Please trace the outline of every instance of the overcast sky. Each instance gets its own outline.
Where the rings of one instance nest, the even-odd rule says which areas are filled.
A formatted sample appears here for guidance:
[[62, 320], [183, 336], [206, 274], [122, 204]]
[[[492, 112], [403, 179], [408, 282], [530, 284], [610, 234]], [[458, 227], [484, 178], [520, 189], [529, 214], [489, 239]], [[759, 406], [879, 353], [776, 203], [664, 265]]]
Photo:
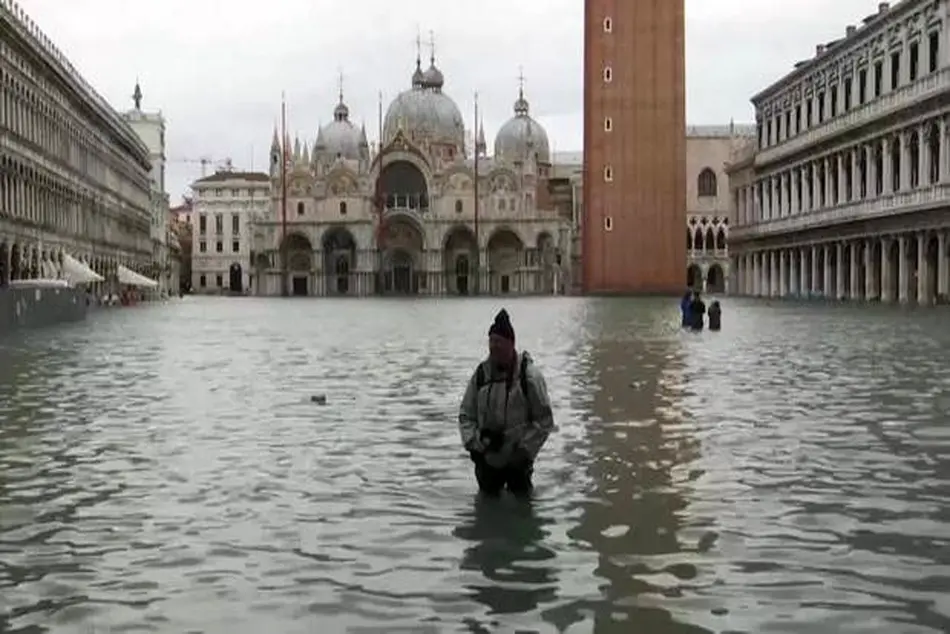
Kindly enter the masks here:
[[[144, 110], [161, 109], [167, 118], [168, 187], [174, 202], [200, 173], [199, 157], [231, 158], [238, 169], [264, 169], [274, 126], [279, 117], [281, 90], [287, 91], [289, 129], [312, 141], [320, 123], [331, 119], [341, 68], [352, 121], [366, 123], [371, 140], [377, 137], [378, 93], [382, 91], [386, 101], [408, 85], [414, 65], [416, 32], [435, 33], [437, 63], [446, 76], [445, 91], [457, 101], [470, 127], [476, 90], [489, 137], [511, 114], [522, 66], [532, 112], [546, 127], [556, 152], [582, 149], [582, 0], [345, 0], [163, 0], [151, 4], [121, 0], [20, 0], [21, 5], [100, 93], [121, 110], [129, 109], [136, 77], [141, 80]], [[856, 24], [877, 8], [878, 0], [687, 0], [687, 119], [692, 125], [752, 121], [749, 97], [788, 71], [795, 61], [814, 55], [815, 44], [842, 37], [846, 24]]]

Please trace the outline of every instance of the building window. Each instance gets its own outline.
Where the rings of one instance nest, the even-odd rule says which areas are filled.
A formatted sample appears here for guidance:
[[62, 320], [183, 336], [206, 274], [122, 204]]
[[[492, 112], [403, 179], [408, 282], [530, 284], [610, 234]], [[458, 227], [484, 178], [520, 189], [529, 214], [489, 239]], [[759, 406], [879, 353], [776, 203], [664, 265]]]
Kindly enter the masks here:
[[207, 280], [206, 275], [202, 274], [199, 278], [199, 287], [204, 288], [207, 286]]
[[607, 133], [608, 132], [612, 131], [612, 118], [610, 117], [605, 117], [604, 122], [604, 129]]
[[232, 215], [232, 234], [240, 234], [240, 217], [236, 215]]
[[346, 201], [341, 201], [339, 204], [339, 211], [340, 215], [346, 215], [348, 210]]
[[199, 234], [206, 234], [207, 230], [207, 218], [205, 214], [199, 214]]
[[219, 213], [220, 214], [215, 214], [215, 230], [217, 234], [223, 233], [223, 215]]
[[463, 201], [459, 199], [455, 201], [455, 209], [456, 213], [462, 213], [464, 208]]
[[605, 33], [611, 33], [612, 31], [612, 21], [610, 17], [605, 17], [603, 21], [603, 29]]
[[303, 216], [305, 213], [305, 207], [303, 202], [298, 202], [296, 207], [298, 216]]
[[700, 172], [697, 183], [698, 195], [700, 197], [714, 197], [718, 195], [718, 186], [716, 174], [712, 169], [707, 167]]
[[223, 285], [223, 275], [219, 274], [217, 275], [216, 276], [216, 286], [220, 289]]
[[199, 244], [199, 252], [202, 253], [206, 253], [207, 251], [207, 243], [204, 241], [200, 241]]
[[604, 227], [605, 231], [609, 232], [613, 230], [612, 216], [606, 216], [604, 219]]
[[216, 242], [216, 253], [223, 253], [223, 242], [219, 240], [219, 241]]
[[914, 81], [918, 78], [919, 70], [919, 42], [915, 41], [910, 44], [908, 49], [909, 61], [909, 80]]
[[891, 78], [890, 79], [890, 89], [893, 90], [897, 89], [900, 85], [901, 67], [901, 56], [900, 52], [895, 52], [891, 54], [890, 61]]
[[239, 253], [240, 251], [240, 243], [237, 239], [232, 242], [232, 253]]
[[929, 34], [929, 72], [935, 72], [938, 68], [940, 41], [939, 31], [934, 31]]
[[603, 71], [603, 79], [605, 83], [610, 83], [612, 80], [612, 70], [610, 66], [606, 66]]
[[604, 168], [604, 178], [605, 182], [612, 182], [613, 178], [613, 174], [612, 169], [610, 166], [608, 166]]

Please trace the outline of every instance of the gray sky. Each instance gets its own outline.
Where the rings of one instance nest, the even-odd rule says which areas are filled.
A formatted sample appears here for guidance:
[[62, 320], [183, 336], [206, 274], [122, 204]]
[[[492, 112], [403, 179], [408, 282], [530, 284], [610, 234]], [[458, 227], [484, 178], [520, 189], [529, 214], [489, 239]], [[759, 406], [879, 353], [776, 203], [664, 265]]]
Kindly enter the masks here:
[[[283, 89], [288, 99], [288, 130], [312, 140], [320, 123], [328, 122], [337, 99], [339, 71], [343, 71], [345, 96], [355, 123], [365, 120], [371, 140], [377, 136], [378, 93], [382, 90], [385, 102], [407, 86], [414, 66], [416, 31], [435, 33], [437, 63], [446, 76], [445, 91], [457, 101], [470, 127], [473, 119], [473, 95], [477, 89], [488, 140], [511, 114], [522, 66], [532, 113], [546, 126], [556, 152], [582, 149], [582, 0], [482, 0], [465, 2], [438, 0], [169, 0], [145, 4], [121, 0], [20, 0], [21, 5], [100, 93], [121, 110], [128, 109], [137, 76], [144, 92], [143, 109], [162, 109], [168, 121], [168, 187], [175, 203], [189, 182], [200, 176], [200, 166], [188, 160], [230, 157], [238, 169], [264, 168]], [[793, 62], [814, 55], [815, 44], [842, 37], [846, 24], [856, 24], [875, 11], [879, 0], [687, 0], [687, 119], [692, 124], [747, 122], [753, 120], [749, 97], [790, 70]]]

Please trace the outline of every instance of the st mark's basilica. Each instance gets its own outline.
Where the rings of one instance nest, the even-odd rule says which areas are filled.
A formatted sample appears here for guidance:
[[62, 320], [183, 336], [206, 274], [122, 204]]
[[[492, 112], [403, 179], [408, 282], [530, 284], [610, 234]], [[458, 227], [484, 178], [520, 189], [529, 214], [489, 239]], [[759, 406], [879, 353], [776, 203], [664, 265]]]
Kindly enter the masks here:
[[547, 192], [553, 157], [545, 130], [532, 118], [522, 85], [515, 101], [513, 116], [498, 130], [490, 157], [483, 127], [477, 123], [473, 149], [465, 144], [468, 135], [460, 109], [443, 89], [446, 81], [433, 56], [424, 71], [419, 56], [408, 87], [389, 104], [382, 125], [381, 147], [371, 147], [365, 128], [353, 124], [342, 90], [331, 121], [320, 128], [313, 143], [283, 140], [275, 130], [270, 159], [272, 203], [269, 214], [251, 220], [253, 295], [392, 295], [553, 294], [565, 292], [569, 278], [570, 222], [559, 215]]

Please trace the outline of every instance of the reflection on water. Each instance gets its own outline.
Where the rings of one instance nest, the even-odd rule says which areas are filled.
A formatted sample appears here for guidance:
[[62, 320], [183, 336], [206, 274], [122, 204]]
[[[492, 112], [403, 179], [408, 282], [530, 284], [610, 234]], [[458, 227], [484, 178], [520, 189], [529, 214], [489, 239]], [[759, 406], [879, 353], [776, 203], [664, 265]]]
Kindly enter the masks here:
[[[722, 333], [682, 333], [675, 301], [553, 299], [508, 301], [520, 347], [532, 352], [546, 374], [560, 429], [541, 455], [532, 502], [478, 498], [470, 461], [459, 449], [455, 418], [460, 393], [484, 350], [486, 331], [499, 301], [374, 302], [193, 299], [162, 306], [100, 312], [87, 322], [0, 340], [0, 631], [9, 632], [386, 632], [887, 632], [950, 632], [950, 435], [947, 431], [950, 337], [946, 313], [855, 307], [728, 302]], [[328, 396], [325, 406], [311, 402], [314, 393]]]

